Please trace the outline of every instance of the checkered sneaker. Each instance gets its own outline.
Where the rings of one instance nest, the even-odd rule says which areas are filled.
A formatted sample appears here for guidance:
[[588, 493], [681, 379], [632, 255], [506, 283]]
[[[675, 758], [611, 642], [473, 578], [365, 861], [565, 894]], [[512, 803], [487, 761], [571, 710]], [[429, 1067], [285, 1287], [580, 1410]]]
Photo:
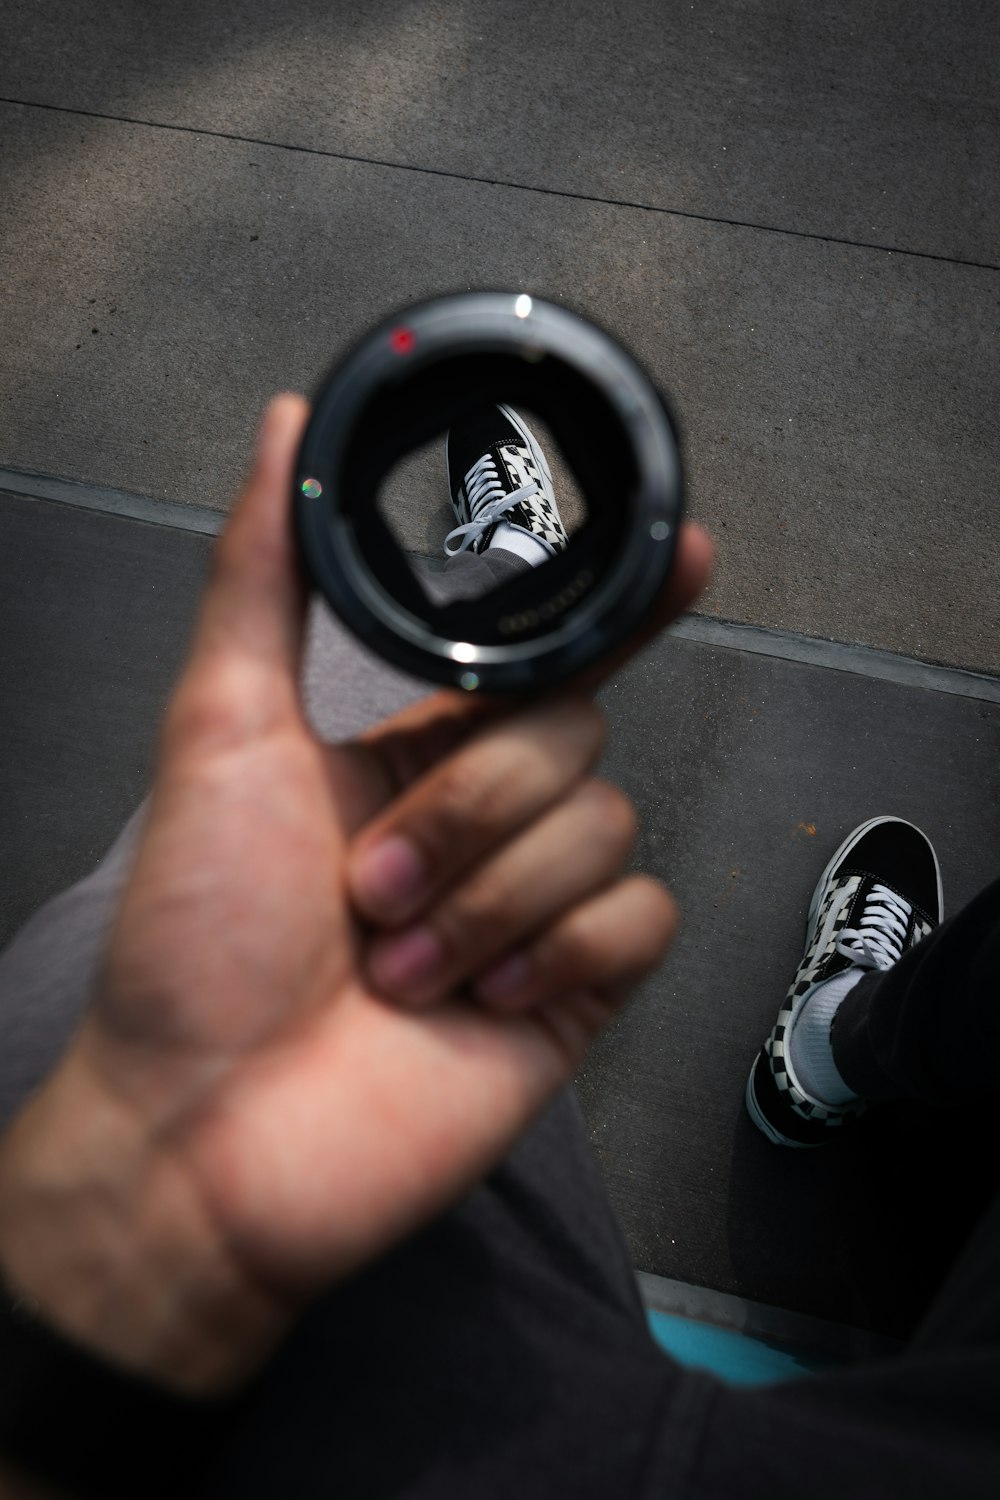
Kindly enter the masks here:
[[479, 554], [489, 547], [502, 521], [535, 538], [552, 557], [567, 547], [568, 538], [555, 501], [549, 469], [542, 450], [525, 422], [508, 407], [494, 406], [483, 415], [453, 428], [448, 437], [449, 485], [458, 525], [445, 539], [445, 556], [452, 557], [467, 549]]
[[[790, 1055], [789, 1036], [802, 1008], [821, 985], [849, 969], [884, 971], [931, 932], [941, 919], [940, 873], [932, 846], [919, 830], [899, 819], [879, 818], [862, 825], [840, 846], [817, 885], [810, 908], [804, 954], [774, 1025], [751, 1070], [746, 1089], [746, 1107], [755, 1124], [775, 1144], [803, 1147], [822, 1145], [862, 1116], [869, 1106], [863, 1100], [835, 1106], [809, 1096], [796, 1077]], [[880, 861], [888, 861], [891, 879], [869, 868]], [[904, 877], [908, 858], [916, 872], [909, 881]]]

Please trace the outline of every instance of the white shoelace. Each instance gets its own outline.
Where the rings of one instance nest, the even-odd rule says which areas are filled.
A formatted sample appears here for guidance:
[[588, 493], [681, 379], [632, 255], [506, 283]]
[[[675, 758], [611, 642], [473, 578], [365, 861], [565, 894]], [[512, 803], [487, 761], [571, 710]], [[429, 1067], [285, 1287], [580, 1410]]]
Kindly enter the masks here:
[[886, 887], [876, 883], [868, 898], [857, 929], [843, 929], [836, 944], [836, 952], [852, 959], [857, 966], [866, 969], [887, 969], [902, 957], [911, 906]]
[[[464, 480], [472, 520], [452, 530], [445, 539], [445, 553], [449, 558], [465, 550], [509, 510], [522, 501], [539, 495], [542, 491], [537, 483], [526, 484], [510, 493], [505, 492], [495, 462], [487, 452], [468, 472]], [[449, 544], [457, 538], [462, 538], [460, 545], [453, 548]]]

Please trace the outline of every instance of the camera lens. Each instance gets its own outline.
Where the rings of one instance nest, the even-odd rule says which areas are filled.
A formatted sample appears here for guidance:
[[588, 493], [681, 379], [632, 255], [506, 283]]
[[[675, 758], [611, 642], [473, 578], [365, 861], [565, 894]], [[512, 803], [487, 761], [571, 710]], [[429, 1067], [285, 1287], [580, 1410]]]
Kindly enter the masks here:
[[[374, 329], [329, 373], [316, 397], [297, 460], [294, 501], [296, 533], [309, 576], [337, 615], [363, 642], [397, 667], [437, 683], [483, 692], [527, 692], [568, 679], [630, 636], [653, 604], [671, 567], [681, 515], [681, 469], [677, 440], [664, 401], [639, 366], [606, 332], [568, 310], [521, 293], [476, 293], [435, 299], [406, 309]], [[386, 476], [431, 442], [440, 442], [451, 478], [442, 463], [442, 500], [461, 502], [454, 516], [449, 508], [437, 563], [420, 559], [415, 539], [407, 536], [408, 512], [396, 517]], [[492, 570], [482, 567], [483, 547], [500, 525], [527, 517], [531, 524], [507, 529], [522, 561]], [[578, 490], [571, 528], [561, 516], [547, 455], [562, 454]]]

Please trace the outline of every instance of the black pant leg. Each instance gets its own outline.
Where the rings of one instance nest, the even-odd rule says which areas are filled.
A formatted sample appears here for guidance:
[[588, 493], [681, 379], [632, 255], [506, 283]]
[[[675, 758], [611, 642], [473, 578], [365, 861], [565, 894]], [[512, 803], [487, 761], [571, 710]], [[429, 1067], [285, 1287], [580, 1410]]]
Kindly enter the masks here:
[[931, 1104], [959, 1104], [984, 1100], [1000, 1091], [1000, 879], [911, 950], [890, 970], [865, 976], [845, 998], [830, 1029], [834, 1059], [845, 1080], [863, 1099], [919, 1099]]
[[628, 1500], [641, 1494], [650, 1445], [666, 1426], [675, 1470], [695, 1440], [714, 1382], [680, 1369], [657, 1348], [647, 1330], [625, 1241], [610, 1209], [571, 1094], [560, 1097], [504, 1163], [449, 1213], [316, 1303], [266, 1370], [250, 1411], [185, 1500], [551, 1500]]
[[[757, 1390], [718, 1389], [698, 1454], [697, 1466], [684, 1493], [688, 1500], [950, 1500], [995, 1500], [1000, 1493], [1000, 1318], [1000, 1196], [969, 1241], [916, 1334], [902, 1352], [856, 1367]], [[667, 1495], [671, 1467], [666, 1438], [656, 1459]]]
[[[757, 1391], [719, 1391], [690, 1495], [702, 1497], [810, 1495], [811, 1500], [883, 1500], [884, 1496], [994, 1498], [1000, 1489], [1000, 1197], [996, 1194], [982, 1214], [904, 1350], [858, 1367]], [[844, 1000], [831, 1032], [835, 1059], [848, 1084], [871, 1099], [919, 1099], [932, 1104], [972, 1107], [995, 1099], [1000, 1073], [1000, 882], [995, 882], [886, 973], [867, 975]], [[937, 1210], [932, 1170], [923, 1179], [928, 1214]], [[961, 1156], [952, 1159], [956, 1174], [965, 1170]]]

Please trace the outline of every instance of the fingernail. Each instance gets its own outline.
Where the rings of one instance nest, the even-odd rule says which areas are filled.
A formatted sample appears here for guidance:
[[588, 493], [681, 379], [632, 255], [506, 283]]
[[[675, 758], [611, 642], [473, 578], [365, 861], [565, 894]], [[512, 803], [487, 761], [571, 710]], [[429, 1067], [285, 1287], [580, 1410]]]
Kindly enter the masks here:
[[355, 887], [370, 905], [385, 907], [387, 915], [417, 894], [426, 876], [426, 863], [410, 841], [394, 834], [363, 853], [355, 866]]
[[398, 936], [381, 940], [372, 946], [370, 960], [370, 967], [376, 982], [393, 989], [404, 987], [429, 977], [439, 965], [442, 957], [442, 945], [431, 929], [418, 927]]
[[474, 990], [479, 998], [488, 1001], [495, 1001], [504, 999], [521, 989], [530, 976], [531, 966], [527, 956], [522, 953], [517, 953], [509, 956], [489, 970], [475, 983]]

